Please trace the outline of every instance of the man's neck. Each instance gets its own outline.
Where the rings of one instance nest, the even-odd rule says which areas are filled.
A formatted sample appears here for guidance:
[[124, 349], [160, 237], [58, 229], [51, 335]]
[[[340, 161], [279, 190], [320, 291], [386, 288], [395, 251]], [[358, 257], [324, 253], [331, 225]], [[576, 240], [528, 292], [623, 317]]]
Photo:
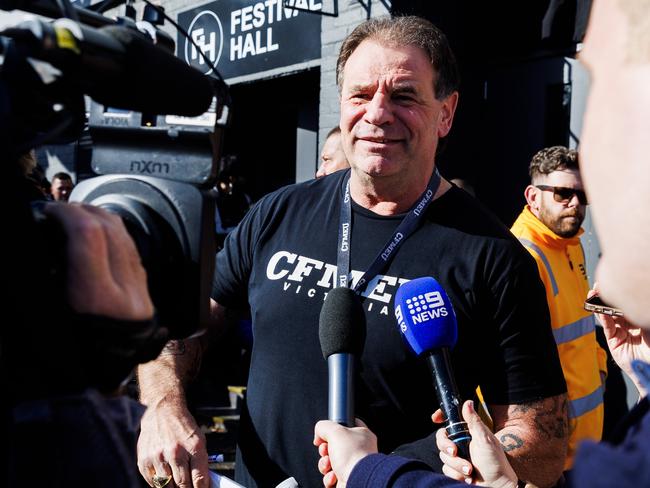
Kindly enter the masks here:
[[[353, 170], [350, 182], [350, 190], [352, 199], [361, 206], [379, 215], [387, 216], [405, 213], [411, 208], [424, 192], [429, 182], [428, 180], [423, 180], [416, 185], [400, 184], [392, 179], [375, 178], [361, 179], [357, 177]], [[452, 185], [442, 177], [439, 186], [433, 199], [435, 200], [448, 191]]]

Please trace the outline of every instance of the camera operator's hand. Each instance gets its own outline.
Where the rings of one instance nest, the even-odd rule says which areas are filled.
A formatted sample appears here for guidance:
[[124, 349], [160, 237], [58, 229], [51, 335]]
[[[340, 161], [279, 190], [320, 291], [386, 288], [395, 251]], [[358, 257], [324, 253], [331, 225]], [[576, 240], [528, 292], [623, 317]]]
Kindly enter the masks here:
[[190, 413], [185, 406], [182, 400], [176, 401], [167, 401], [154, 406], [149, 406], [141, 422], [141, 431], [137, 446], [139, 471], [148, 483], [153, 487], [152, 480], [153, 476], [164, 476], [173, 475], [173, 480], [179, 488], [208, 488], [210, 484], [208, 472], [208, 461], [205, 436]]
[[69, 304], [77, 313], [103, 316], [123, 320], [149, 320], [153, 318], [154, 309], [147, 287], [146, 273], [141, 263], [139, 254], [121, 219], [117, 216], [99, 208], [81, 204], [60, 204], [52, 203], [44, 207], [43, 212], [60, 222], [67, 237], [67, 293]]

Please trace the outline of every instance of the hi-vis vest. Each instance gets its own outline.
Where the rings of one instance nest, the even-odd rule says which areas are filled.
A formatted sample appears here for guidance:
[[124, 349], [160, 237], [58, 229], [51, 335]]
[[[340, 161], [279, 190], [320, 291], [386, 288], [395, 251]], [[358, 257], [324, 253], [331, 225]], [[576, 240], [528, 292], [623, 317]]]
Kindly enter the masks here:
[[601, 440], [604, 416], [603, 399], [604, 388], [601, 378], [601, 372], [606, 373], [606, 352], [597, 344], [594, 315], [584, 310], [583, 304], [589, 290], [584, 255], [579, 238], [580, 233], [572, 238], [563, 238], [556, 235], [531, 213], [526, 206], [513, 225], [512, 232], [536, 260], [541, 278], [545, 286], [552, 327], [567, 385], [569, 401], [569, 422], [571, 433], [565, 470], [571, 468], [578, 443], [584, 439]]

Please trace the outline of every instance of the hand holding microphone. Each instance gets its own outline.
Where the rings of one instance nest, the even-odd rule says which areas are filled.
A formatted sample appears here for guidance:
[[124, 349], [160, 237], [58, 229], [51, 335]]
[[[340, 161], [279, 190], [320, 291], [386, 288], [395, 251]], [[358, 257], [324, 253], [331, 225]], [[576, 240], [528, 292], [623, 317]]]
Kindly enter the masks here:
[[[355, 362], [361, 353], [365, 340], [365, 316], [360, 302], [355, 292], [349, 288], [339, 287], [330, 291], [322, 308], [319, 319], [319, 338], [323, 355], [328, 363], [328, 419], [332, 422], [322, 421], [316, 425], [314, 445], [318, 446], [321, 458], [318, 467], [323, 476], [323, 482], [326, 487], [333, 487], [339, 482], [346, 483], [347, 474], [355, 463], [350, 463], [352, 451], [345, 450], [338, 455], [329, 455], [329, 440], [333, 440], [331, 431], [345, 434], [339, 445], [346, 448], [349, 444], [347, 435], [348, 431], [351, 439], [358, 439], [358, 435], [352, 432], [358, 429], [336, 429], [336, 424], [348, 427], [354, 427]], [[375, 453], [376, 451], [376, 438], [365, 428], [370, 437], [375, 439]], [[363, 457], [364, 451], [357, 458]]]
[[395, 300], [395, 314], [401, 331], [412, 350], [419, 356], [424, 356], [433, 374], [435, 389], [443, 412], [447, 421], [446, 427], [448, 438], [456, 444], [460, 457], [470, 460], [469, 445], [471, 438], [467, 425], [461, 415], [461, 402], [452, 371], [449, 350], [455, 346], [457, 339], [457, 325], [454, 311], [450, 300], [442, 286], [432, 277], [424, 277], [407, 282], [398, 289]]
[[[445, 474], [460, 481], [474, 481], [480, 485], [502, 488], [516, 488], [517, 478], [499, 442], [479, 418], [471, 401], [465, 403], [461, 418], [459, 397], [449, 363], [448, 349], [456, 344], [457, 330], [454, 312], [448, 297], [440, 285], [432, 278], [422, 278], [402, 285], [396, 296], [396, 314], [401, 329], [412, 349], [419, 355], [426, 355], [432, 368], [441, 405], [448, 421], [446, 432], [440, 429], [436, 436]], [[359, 354], [363, 343], [363, 323], [364, 315], [356, 296], [350, 289], [338, 288], [329, 293], [320, 315], [319, 332], [323, 354], [328, 359], [329, 373], [329, 421], [320, 421], [315, 425], [314, 445], [318, 446], [320, 457], [318, 468], [323, 475], [323, 485], [330, 487], [345, 483], [358, 462], [366, 456], [377, 452], [377, 439], [366, 426], [353, 427], [354, 418], [353, 405], [354, 353]], [[469, 428], [478, 437], [471, 442], [472, 453], [476, 459], [473, 467], [469, 462], [469, 444], [471, 439]]]
[[516, 473], [509, 463], [501, 444], [492, 432], [483, 422], [475, 410], [473, 401], [469, 400], [464, 403], [462, 410], [463, 417], [467, 423], [472, 439], [469, 446], [472, 459], [472, 464], [467, 459], [463, 459], [458, 451], [458, 446], [447, 437], [445, 429], [439, 429], [436, 434], [436, 443], [440, 453], [440, 459], [444, 462], [442, 470], [445, 475], [458, 481], [494, 488], [516, 488], [518, 481]]

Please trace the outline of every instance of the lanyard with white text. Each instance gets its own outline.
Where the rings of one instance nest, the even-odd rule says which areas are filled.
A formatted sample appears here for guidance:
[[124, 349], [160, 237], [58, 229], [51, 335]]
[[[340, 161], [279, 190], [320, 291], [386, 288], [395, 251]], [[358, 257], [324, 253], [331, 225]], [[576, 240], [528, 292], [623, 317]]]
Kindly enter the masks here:
[[[369, 280], [379, 274], [392, 258], [404, 240], [416, 230], [422, 216], [431, 202], [440, 184], [441, 178], [436, 168], [430, 180], [426, 189], [420, 198], [403, 219], [382, 250], [377, 256], [367, 270], [352, 288], [357, 293], [361, 292]], [[338, 287], [348, 287], [351, 281], [350, 270], [350, 257], [352, 217], [350, 190], [350, 177], [348, 173], [341, 209], [339, 228], [337, 261]]]

